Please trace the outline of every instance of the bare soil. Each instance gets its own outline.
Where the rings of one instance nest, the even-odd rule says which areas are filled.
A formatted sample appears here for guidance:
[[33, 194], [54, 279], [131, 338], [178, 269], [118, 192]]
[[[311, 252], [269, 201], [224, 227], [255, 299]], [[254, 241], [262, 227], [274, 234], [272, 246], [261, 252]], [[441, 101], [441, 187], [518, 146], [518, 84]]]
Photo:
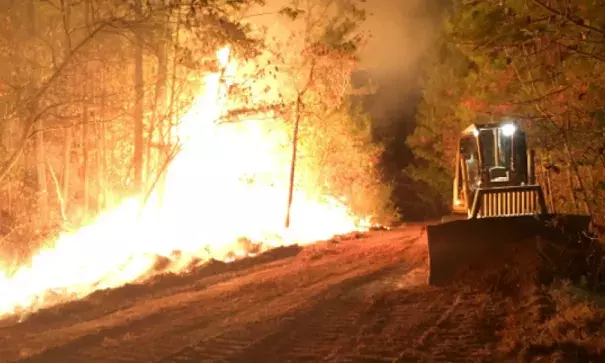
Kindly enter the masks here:
[[596, 305], [572, 299], [566, 286], [543, 288], [531, 279], [514, 280], [525, 285], [511, 293], [510, 284], [503, 289], [468, 285], [437, 288], [427, 286], [427, 258], [426, 237], [420, 224], [389, 231], [376, 231], [347, 240], [324, 242], [303, 248], [291, 247], [278, 249], [257, 257], [229, 264], [211, 263], [184, 276], [164, 276], [142, 285], [130, 285], [118, 289], [97, 292], [86, 299], [43, 310], [18, 321], [17, 317], [0, 320], [0, 362], [262, 362], [517, 362], [605, 362], [602, 310]]

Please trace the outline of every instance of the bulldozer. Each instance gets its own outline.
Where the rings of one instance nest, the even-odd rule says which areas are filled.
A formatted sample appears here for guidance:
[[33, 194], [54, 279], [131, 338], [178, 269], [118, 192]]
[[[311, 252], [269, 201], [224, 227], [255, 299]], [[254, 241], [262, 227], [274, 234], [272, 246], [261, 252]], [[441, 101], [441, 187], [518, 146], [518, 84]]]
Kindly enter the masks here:
[[453, 184], [453, 194], [450, 214], [442, 218], [440, 223], [426, 226], [429, 255], [429, 285], [440, 286], [449, 284], [460, 269], [467, 268], [488, 254], [494, 253], [505, 244], [522, 243], [532, 237], [546, 233], [553, 219], [558, 218], [560, 229], [561, 223], [566, 223], [566, 228], [580, 231], [588, 228], [590, 221], [588, 216], [556, 215], [549, 213], [542, 186], [536, 183], [535, 168], [535, 152], [527, 147], [526, 133], [514, 121], [504, 121], [482, 124], [473, 124], [464, 129], [458, 139], [456, 151]]

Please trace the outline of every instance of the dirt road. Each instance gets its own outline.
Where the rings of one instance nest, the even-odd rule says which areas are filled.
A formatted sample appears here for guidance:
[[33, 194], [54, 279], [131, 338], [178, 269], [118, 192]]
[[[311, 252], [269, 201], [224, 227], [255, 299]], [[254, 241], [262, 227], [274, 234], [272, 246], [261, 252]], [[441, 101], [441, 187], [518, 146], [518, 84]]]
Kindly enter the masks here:
[[148, 284], [95, 293], [87, 299], [40, 312], [19, 323], [10, 320], [0, 321], [0, 362], [310, 362], [325, 361], [342, 362], [503, 361], [496, 358], [503, 339], [498, 333], [510, 322], [510, 301], [469, 289], [439, 289], [426, 286], [427, 263], [426, 236], [419, 225], [390, 231], [374, 232], [363, 238], [338, 242], [326, 242], [303, 248], [282, 248], [256, 258], [226, 265], [216, 263], [183, 277], [165, 277]]

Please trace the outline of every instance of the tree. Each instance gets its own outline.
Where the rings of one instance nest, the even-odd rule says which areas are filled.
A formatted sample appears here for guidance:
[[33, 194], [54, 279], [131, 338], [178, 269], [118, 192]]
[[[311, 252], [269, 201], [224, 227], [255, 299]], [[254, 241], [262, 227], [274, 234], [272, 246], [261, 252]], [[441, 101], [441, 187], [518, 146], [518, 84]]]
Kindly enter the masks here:
[[[553, 1], [540, 0], [526, 1], [509, 0], [498, 2], [455, 2], [444, 31], [448, 46], [458, 54], [440, 59], [434, 69], [465, 64], [467, 70], [446, 80], [435, 71], [426, 87], [422, 110], [418, 116], [420, 127], [409, 142], [416, 146], [424, 140], [423, 128], [427, 126], [443, 137], [444, 133], [434, 127], [428, 114], [440, 115], [445, 130], [467, 124], [483, 115], [496, 118], [512, 117], [520, 120], [538, 154], [540, 182], [551, 185], [553, 208], [559, 211], [581, 212], [603, 217], [603, 190], [597, 181], [602, 178], [605, 172], [601, 159], [605, 126], [601, 120], [603, 88], [600, 83], [604, 63], [602, 57], [604, 51], [603, 30], [598, 26], [603, 20], [596, 4], [586, 3], [561, 5]], [[434, 159], [417, 150], [418, 155], [428, 162], [429, 168], [445, 168], [451, 155], [434, 155]], [[449, 92], [457, 97], [453, 103], [444, 102], [435, 96]], [[444, 149], [451, 150], [453, 139], [443, 145]]]
[[[358, 48], [363, 45], [363, 37], [358, 29], [360, 24], [365, 18], [365, 13], [359, 1], [329, 1], [320, 0], [308, 2], [304, 8], [297, 2], [281, 10], [281, 14], [287, 16], [300, 28], [299, 32], [294, 32], [289, 39], [274, 46], [274, 54], [281, 70], [276, 74], [282, 85], [289, 85], [288, 92], [281, 91], [284, 102], [283, 115], [293, 128], [292, 141], [292, 156], [289, 185], [290, 189], [286, 220], [286, 226], [289, 222], [289, 209], [292, 202], [292, 192], [297, 178], [300, 184], [326, 191], [347, 201], [354, 212], [360, 215], [373, 215], [380, 219], [394, 216], [389, 187], [382, 183], [377, 164], [382, 148], [372, 143], [368, 116], [352, 104], [352, 97], [356, 91], [351, 82], [352, 74], [355, 68]], [[295, 176], [297, 163], [304, 178]], [[299, 154], [305, 155], [305, 159], [299, 160]]]
[[[143, 80], [143, 46], [141, 38], [137, 31], [136, 37], [135, 54], [134, 86], [135, 92], [135, 105], [133, 118], [134, 122], [134, 153], [133, 157], [134, 171], [134, 188], [137, 192], [141, 192], [143, 183], [143, 141], [143, 127], [144, 129], [143, 112], [144, 89]], [[143, 16], [143, 12], [141, 0], [135, 0], [135, 17], [140, 20]]]
[[[12, 219], [10, 242], [3, 245], [20, 258], [35, 250], [37, 246], [50, 236], [33, 231], [33, 224], [54, 229], [76, 228], [98, 212], [131, 193], [130, 180], [142, 182], [141, 190], [150, 185], [173, 150], [159, 149], [153, 161], [146, 156], [156, 126], [162, 124], [163, 139], [198, 90], [191, 76], [203, 74], [214, 70], [199, 60], [213, 56], [217, 47], [230, 42], [241, 49], [254, 47], [247, 37], [247, 29], [236, 21], [243, 7], [259, 1], [138, 1], [138, 7], [132, 7], [126, 2], [114, 0], [97, 0], [48, 2], [29, 0], [0, 8], [4, 20], [0, 25], [0, 58], [5, 66], [0, 72], [0, 138], [4, 160], [0, 164], [0, 201], [11, 209]], [[132, 180], [133, 155], [137, 156], [139, 164]], [[132, 96], [132, 83], [123, 79], [134, 79], [138, 98]], [[187, 42], [177, 35], [187, 32]], [[132, 115], [135, 105], [137, 111], [135, 124]], [[30, 212], [38, 205], [41, 213]], [[24, 245], [21, 241], [31, 241], [31, 245]], [[156, 50], [154, 44], [162, 45]]]

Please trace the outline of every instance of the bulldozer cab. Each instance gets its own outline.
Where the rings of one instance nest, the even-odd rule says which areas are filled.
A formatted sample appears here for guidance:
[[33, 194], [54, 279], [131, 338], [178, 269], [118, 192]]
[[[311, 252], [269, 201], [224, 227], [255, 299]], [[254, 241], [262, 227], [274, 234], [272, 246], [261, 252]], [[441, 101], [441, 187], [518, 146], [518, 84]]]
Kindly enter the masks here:
[[[525, 133], [512, 123], [495, 123], [491, 124], [474, 124], [465, 129], [459, 139], [456, 154], [452, 209], [454, 213], [466, 215], [471, 218], [488, 216], [487, 209], [494, 207], [497, 211], [488, 213], [495, 216], [504, 215], [532, 214], [545, 212], [541, 190], [535, 186], [535, 181], [533, 177], [533, 152], [528, 152]], [[517, 207], [513, 209], [516, 198], [519, 202]], [[503, 205], [508, 198], [510, 205]], [[495, 198], [496, 194], [504, 198]], [[520, 191], [526, 191], [525, 195]]]

